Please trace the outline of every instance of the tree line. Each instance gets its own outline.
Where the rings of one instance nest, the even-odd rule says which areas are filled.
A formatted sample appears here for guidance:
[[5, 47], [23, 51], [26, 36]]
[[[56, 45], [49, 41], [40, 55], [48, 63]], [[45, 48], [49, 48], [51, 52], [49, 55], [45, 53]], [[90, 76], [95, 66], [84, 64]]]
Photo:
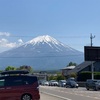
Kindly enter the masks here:
[[[28, 70], [30, 74], [31, 73], [33, 72], [33, 68], [30, 66], [24, 65], [22, 66], [21, 66], [17, 68], [13, 66], [7, 66], [4, 70], [4, 71], [17, 70]], [[1, 72], [3, 71], [2, 69]]]

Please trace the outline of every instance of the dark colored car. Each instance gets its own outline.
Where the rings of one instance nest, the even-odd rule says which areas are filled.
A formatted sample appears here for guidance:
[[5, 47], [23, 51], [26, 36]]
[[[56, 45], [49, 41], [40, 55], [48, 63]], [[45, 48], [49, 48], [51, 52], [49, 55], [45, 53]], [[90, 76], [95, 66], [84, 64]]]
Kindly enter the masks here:
[[2, 72], [0, 78], [0, 100], [40, 100], [40, 96], [39, 92], [38, 81], [36, 76], [27, 75], [28, 71], [5, 71], [7, 72]]
[[78, 88], [79, 85], [78, 84], [75, 80], [75, 78], [69, 78], [66, 82], [66, 88], [69, 87], [74, 88]]
[[100, 89], [100, 80], [96, 80], [88, 79], [86, 82], [86, 89], [89, 90], [89, 89], [98, 90]]

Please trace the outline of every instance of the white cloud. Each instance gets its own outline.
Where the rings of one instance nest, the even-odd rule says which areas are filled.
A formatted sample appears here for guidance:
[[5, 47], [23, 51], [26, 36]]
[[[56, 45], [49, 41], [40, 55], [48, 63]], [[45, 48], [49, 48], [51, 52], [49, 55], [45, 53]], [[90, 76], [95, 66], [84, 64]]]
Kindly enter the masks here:
[[0, 39], [0, 46], [3, 46], [4, 44], [4, 47], [6, 43], [7, 45], [8, 41], [9, 40], [2, 38], [4, 39]]
[[12, 48], [17, 46], [16, 42], [12, 43], [7, 40], [7, 39], [4, 38], [0, 40], [0, 47], [5, 47]]
[[15, 43], [9, 43], [5, 45], [7, 46], [6, 47], [12, 48], [17, 46], [17, 44]]
[[8, 32], [0, 32], [0, 36], [10, 36], [10, 33]]
[[5, 43], [9, 42], [7, 41], [9, 40], [3, 38], [0, 40], [0, 44]]
[[19, 44], [20, 45], [24, 43], [22, 39], [20, 39], [18, 40]]
[[[13, 42], [10, 41], [12, 39], [13, 40], [15, 39], [11, 38], [8, 37], [11, 37], [11, 33], [7, 32], [0, 32], [0, 52], [1, 52], [11, 49], [15, 47], [17, 47], [23, 44], [24, 43], [22, 39], [15, 40], [15, 41]], [[9, 39], [10, 39], [9, 41], [8, 39]], [[7, 39], [6, 39], [6, 38], [7, 38]]]
[[24, 43], [22, 39], [19, 39], [15, 42], [11, 42], [5, 38], [1, 38], [3, 39], [0, 39], [0, 52], [1, 52], [11, 49], [15, 47], [17, 47], [23, 44]]

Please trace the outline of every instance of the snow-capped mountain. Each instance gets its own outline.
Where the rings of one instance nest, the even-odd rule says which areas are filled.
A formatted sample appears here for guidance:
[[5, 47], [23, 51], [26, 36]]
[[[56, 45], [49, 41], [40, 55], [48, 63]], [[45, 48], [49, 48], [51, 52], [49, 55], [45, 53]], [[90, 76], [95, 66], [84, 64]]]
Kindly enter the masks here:
[[60, 69], [65, 67], [70, 61], [74, 62], [79, 63], [83, 61], [83, 53], [72, 48], [66, 45], [65, 45], [59, 41], [52, 37], [47, 35], [43, 35], [45, 36], [40, 36], [33, 39], [20, 46], [16, 48], [14, 48], [11, 50], [4, 52], [0, 54], [0, 67], [5, 67], [9, 65], [12, 66], [14, 66], [29, 65], [33, 67], [33, 69], [38, 70], [47, 70]]

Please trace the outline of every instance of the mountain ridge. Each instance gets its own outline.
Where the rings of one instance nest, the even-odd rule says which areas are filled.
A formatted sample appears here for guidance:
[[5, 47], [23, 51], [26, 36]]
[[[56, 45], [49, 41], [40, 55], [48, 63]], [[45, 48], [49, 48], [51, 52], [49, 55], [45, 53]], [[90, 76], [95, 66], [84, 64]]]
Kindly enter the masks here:
[[[0, 66], [5, 66], [9, 65], [18, 66], [25, 65], [29, 65], [33, 67], [33, 69], [37, 69], [35, 70], [42, 69], [40, 70], [45, 69], [49, 70], [56, 69], [60, 69], [66, 66], [70, 61], [74, 62], [79, 63], [83, 60], [83, 53], [79, 51], [74, 49], [69, 46], [66, 45], [52, 37], [48, 35], [42, 35], [44, 36], [40, 36], [33, 39], [20, 46], [16, 48], [14, 48], [8, 51], [6, 51], [0, 54]], [[78, 60], [76, 59], [78, 56]]]

